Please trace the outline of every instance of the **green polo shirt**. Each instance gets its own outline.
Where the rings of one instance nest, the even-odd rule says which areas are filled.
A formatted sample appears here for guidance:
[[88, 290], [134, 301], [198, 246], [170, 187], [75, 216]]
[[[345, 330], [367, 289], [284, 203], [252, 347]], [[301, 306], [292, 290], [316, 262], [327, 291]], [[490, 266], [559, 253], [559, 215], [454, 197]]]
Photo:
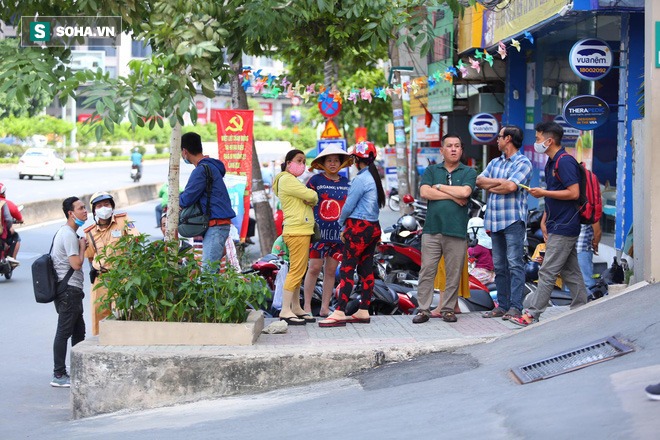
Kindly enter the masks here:
[[[468, 206], [461, 206], [451, 200], [429, 200], [423, 232], [429, 234], [441, 234], [461, 238], [466, 238], [467, 233], [468, 211]], [[458, 167], [449, 173], [443, 163], [432, 165], [426, 168], [421, 180], [420, 185], [425, 185], [448, 184], [448, 174], [451, 174], [451, 186], [469, 186], [473, 191], [475, 186], [477, 174], [474, 169], [463, 164], [459, 163]]]

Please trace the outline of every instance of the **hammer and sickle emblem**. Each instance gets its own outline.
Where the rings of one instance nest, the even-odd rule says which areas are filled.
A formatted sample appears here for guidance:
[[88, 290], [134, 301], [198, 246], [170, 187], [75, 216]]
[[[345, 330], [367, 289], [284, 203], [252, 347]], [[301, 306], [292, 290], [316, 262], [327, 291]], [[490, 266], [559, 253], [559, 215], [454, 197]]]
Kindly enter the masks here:
[[229, 121], [230, 126], [229, 126], [225, 129], [229, 132], [242, 132], [244, 123], [243, 118], [239, 115], [234, 115]]

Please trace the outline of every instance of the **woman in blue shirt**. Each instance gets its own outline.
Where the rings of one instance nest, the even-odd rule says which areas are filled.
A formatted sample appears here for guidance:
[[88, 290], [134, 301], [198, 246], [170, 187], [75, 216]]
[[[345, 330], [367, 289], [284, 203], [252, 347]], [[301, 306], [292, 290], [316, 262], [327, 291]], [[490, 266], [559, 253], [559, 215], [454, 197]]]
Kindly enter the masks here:
[[[341, 236], [344, 246], [340, 271], [339, 297], [337, 309], [325, 319], [319, 322], [319, 327], [335, 327], [344, 326], [348, 323], [370, 323], [369, 311], [370, 301], [374, 285], [373, 258], [377, 243], [380, 241], [381, 229], [378, 221], [380, 208], [385, 205], [385, 196], [378, 171], [374, 163], [377, 154], [374, 144], [370, 142], [360, 142], [353, 147], [352, 155], [354, 162], [359, 171], [351, 183], [346, 201], [341, 211], [339, 222], [343, 227]], [[363, 289], [361, 297], [360, 308], [354, 315], [347, 317], [344, 312], [354, 286], [353, 276], [356, 266]]]

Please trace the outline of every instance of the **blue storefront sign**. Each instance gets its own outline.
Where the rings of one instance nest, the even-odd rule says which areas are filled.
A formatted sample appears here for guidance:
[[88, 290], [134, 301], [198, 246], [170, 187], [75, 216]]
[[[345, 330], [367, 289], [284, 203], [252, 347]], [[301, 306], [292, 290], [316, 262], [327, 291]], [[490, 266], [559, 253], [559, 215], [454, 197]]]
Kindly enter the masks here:
[[570, 147], [574, 146], [578, 139], [581, 131], [568, 124], [563, 116], [559, 115], [555, 117], [554, 121], [562, 127], [564, 131], [564, 134], [562, 140], [562, 145], [565, 146]]
[[583, 95], [572, 98], [564, 106], [562, 114], [566, 122], [571, 126], [579, 130], [592, 130], [602, 125], [607, 121], [610, 112], [608, 104], [600, 98], [592, 95]]
[[471, 136], [477, 143], [486, 144], [494, 140], [499, 135], [499, 122], [492, 114], [486, 113], [479, 113], [471, 118], [469, 125], [469, 132]]
[[608, 74], [612, 66], [613, 61], [612, 52], [608, 44], [603, 40], [592, 38], [581, 40], [575, 43], [570, 52], [569, 57], [569, 63], [574, 73], [578, 76], [583, 79], [592, 81], [600, 79]]

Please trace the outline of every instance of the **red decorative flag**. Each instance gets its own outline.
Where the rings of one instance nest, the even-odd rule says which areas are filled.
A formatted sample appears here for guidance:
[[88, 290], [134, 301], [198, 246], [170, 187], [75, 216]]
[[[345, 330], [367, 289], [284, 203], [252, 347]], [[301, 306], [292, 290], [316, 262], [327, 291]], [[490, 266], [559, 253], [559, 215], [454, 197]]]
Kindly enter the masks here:
[[245, 239], [249, 222], [250, 200], [252, 181], [253, 120], [253, 110], [235, 110], [231, 109], [219, 110], [213, 109], [212, 114], [212, 121], [217, 123], [218, 147], [218, 157], [225, 165], [228, 175], [237, 176], [244, 185], [237, 185], [236, 188], [243, 189], [243, 197], [232, 197], [232, 190], [233, 186], [228, 183], [232, 176], [226, 176], [225, 180], [228, 188], [232, 205], [238, 217], [233, 221], [240, 233], [241, 241]]

